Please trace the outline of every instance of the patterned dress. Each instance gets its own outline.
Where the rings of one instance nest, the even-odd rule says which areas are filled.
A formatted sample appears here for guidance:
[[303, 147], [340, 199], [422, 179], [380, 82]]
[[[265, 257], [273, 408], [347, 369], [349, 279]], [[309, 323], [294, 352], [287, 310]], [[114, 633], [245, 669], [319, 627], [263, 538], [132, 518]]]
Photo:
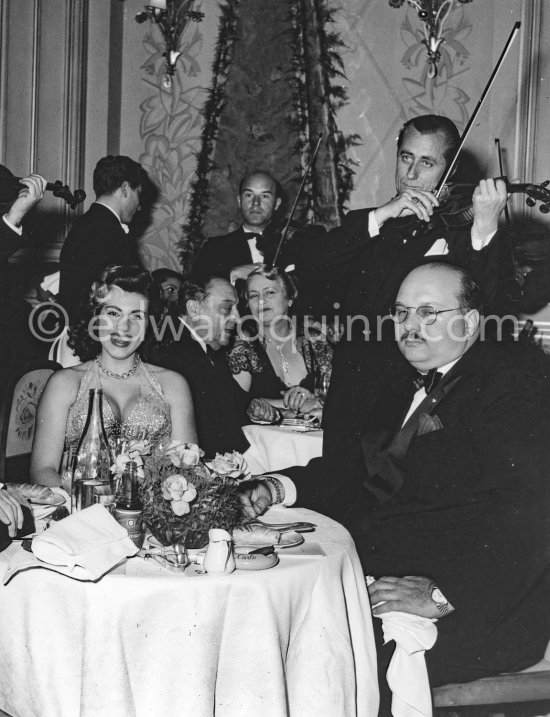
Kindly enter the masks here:
[[[289, 388], [277, 374], [268, 356], [263, 342], [257, 339], [250, 341], [238, 338], [226, 355], [227, 362], [231, 371], [235, 375], [244, 371], [250, 373], [252, 378], [249, 393], [250, 397], [281, 398], [281, 392]], [[299, 333], [295, 339], [296, 347], [302, 356], [307, 374], [299, 384], [314, 393], [316, 377], [326, 375], [329, 381], [332, 367], [333, 346], [327, 340], [311, 341]]]

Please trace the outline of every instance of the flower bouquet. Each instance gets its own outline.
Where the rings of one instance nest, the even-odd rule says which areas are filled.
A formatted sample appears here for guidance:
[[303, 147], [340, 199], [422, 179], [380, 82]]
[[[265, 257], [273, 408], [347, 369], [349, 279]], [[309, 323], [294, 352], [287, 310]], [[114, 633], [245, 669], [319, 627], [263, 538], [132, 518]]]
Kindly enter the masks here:
[[[139, 452], [142, 458], [142, 465], [137, 464], [140, 478], [140, 493], [143, 505], [143, 520], [155, 538], [164, 546], [179, 544], [189, 548], [200, 548], [208, 544], [208, 531], [212, 528], [222, 528], [230, 533], [242, 520], [237, 488], [240, 481], [247, 476], [248, 467], [242, 455], [236, 452], [216, 456], [212, 461], [203, 461], [203, 451], [195, 444], [171, 442], [168, 446], [154, 446]], [[135, 450], [130, 460], [137, 458]], [[120, 465], [125, 461], [119, 458]]]

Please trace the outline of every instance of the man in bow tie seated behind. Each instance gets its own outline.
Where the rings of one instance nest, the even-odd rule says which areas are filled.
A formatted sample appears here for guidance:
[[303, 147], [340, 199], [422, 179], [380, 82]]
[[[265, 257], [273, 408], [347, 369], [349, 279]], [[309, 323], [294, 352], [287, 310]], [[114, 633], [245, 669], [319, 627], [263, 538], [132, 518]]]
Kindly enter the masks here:
[[243, 178], [240, 183], [237, 201], [242, 218], [242, 225], [228, 234], [213, 237], [207, 240], [197, 256], [190, 275], [190, 280], [195, 283], [214, 276], [225, 278], [233, 284], [238, 280], [246, 280], [249, 273], [263, 264], [265, 260], [262, 244], [258, 241], [269, 224], [282, 202], [282, 189], [278, 181], [265, 171], [254, 171]]
[[[211, 277], [225, 278], [238, 287], [237, 282], [244, 282], [250, 273], [264, 264], [272, 264], [285, 221], [279, 214], [283, 209], [283, 191], [279, 182], [266, 171], [254, 170], [246, 175], [240, 183], [237, 201], [242, 219], [242, 225], [230, 233], [213, 237], [207, 240], [198, 253], [189, 277], [190, 281], [200, 283]], [[305, 226], [296, 232], [293, 226], [282, 247], [276, 264], [282, 268], [293, 264], [300, 279], [310, 257], [310, 248], [317, 238], [325, 233], [324, 226]], [[301, 305], [306, 306], [306, 295], [311, 303], [309, 282], [301, 282]]]
[[248, 395], [233, 378], [226, 361], [223, 349], [234, 335], [239, 316], [237, 309], [237, 295], [233, 286], [225, 279], [215, 277], [199, 284], [185, 282], [180, 293], [179, 320], [172, 325], [169, 317], [162, 326], [163, 342], [150, 351], [149, 358], [154, 364], [179, 372], [187, 381], [192, 392], [199, 443], [208, 458], [214, 457], [216, 453], [236, 450], [243, 453], [248, 449], [249, 445], [241, 427], [249, 422], [247, 415]]
[[[340, 382], [331, 388], [325, 409], [326, 422], [323, 457], [252, 483], [241, 497], [247, 515], [261, 514], [272, 502], [295, 503], [328, 514], [346, 525], [354, 538], [365, 573], [378, 578], [369, 588], [374, 615], [396, 610], [438, 620], [436, 644], [425, 655], [431, 686], [525, 668], [542, 658], [550, 633], [547, 607], [550, 595], [546, 549], [548, 542], [550, 439], [550, 390], [548, 358], [535, 348], [483, 341], [479, 285], [462, 269], [438, 262], [416, 267], [403, 281], [391, 311], [397, 342], [391, 364], [383, 377], [357, 371], [366, 345], [349, 342], [342, 346]], [[380, 714], [388, 714], [388, 691], [383, 676], [396, 644], [383, 645], [379, 620], [375, 620], [379, 653], [382, 697]]]

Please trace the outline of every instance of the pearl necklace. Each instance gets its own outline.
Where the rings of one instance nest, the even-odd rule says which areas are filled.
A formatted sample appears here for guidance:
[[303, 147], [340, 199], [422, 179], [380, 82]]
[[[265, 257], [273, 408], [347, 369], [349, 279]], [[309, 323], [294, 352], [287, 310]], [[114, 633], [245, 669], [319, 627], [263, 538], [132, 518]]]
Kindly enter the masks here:
[[116, 373], [104, 367], [99, 356], [95, 359], [101, 371], [105, 374], [113, 378], [122, 380], [126, 380], [133, 376], [137, 370], [141, 363], [141, 359], [139, 355], [135, 354], [134, 364], [132, 368], [126, 372], [121, 374]]

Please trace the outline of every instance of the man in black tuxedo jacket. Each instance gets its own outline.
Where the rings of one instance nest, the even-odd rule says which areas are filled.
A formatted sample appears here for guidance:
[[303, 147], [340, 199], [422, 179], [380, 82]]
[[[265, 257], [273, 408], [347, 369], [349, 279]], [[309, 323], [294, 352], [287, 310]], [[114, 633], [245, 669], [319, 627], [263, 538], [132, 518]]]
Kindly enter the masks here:
[[[460, 268], [434, 262], [413, 270], [402, 283], [393, 309], [397, 346], [384, 375], [374, 376], [364, 361], [366, 345], [350, 342], [343, 346], [341, 380], [327, 400], [324, 455], [304, 467], [290, 469], [253, 484], [242, 497], [246, 512], [252, 517], [280, 498], [330, 514], [348, 527], [355, 541], [365, 572], [378, 578], [369, 591], [376, 616], [392, 609], [438, 619], [438, 641], [425, 655], [431, 685], [470, 680], [499, 672], [525, 668], [541, 659], [550, 635], [547, 612], [550, 589], [546, 552], [549, 505], [550, 420], [548, 413], [550, 390], [548, 357], [534, 349], [480, 340], [479, 286]], [[382, 714], [387, 714], [387, 688], [383, 679], [395, 643], [383, 647], [379, 634]]]
[[[185, 283], [181, 291], [181, 313], [179, 326], [174, 327], [175, 341], [166, 347], [159, 347], [150, 352], [151, 363], [179, 372], [189, 383], [193, 399], [199, 444], [208, 459], [218, 453], [236, 450], [243, 453], [250, 446], [240, 427], [248, 423], [246, 414], [249, 398], [234, 379], [227, 365], [222, 348], [228, 344], [239, 318], [236, 291], [226, 279], [214, 278], [202, 284]], [[164, 331], [173, 329], [166, 322]]]
[[243, 223], [239, 228], [228, 234], [213, 237], [207, 240], [201, 249], [195, 261], [189, 277], [191, 282], [203, 282], [207, 279], [214, 276], [225, 278], [234, 284], [238, 280], [245, 280], [250, 272], [257, 268], [266, 261], [264, 253], [258, 245], [258, 240], [270, 223], [274, 214], [282, 203], [282, 190], [279, 182], [266, 172], [254, 171], [243, 178], [239, 186], [237, 201], [241, 212]]
[[[253, 270], [264, 264], [271, 265], [280, 239], [283, 221], [277, 226], [277, 213], [282, 207], [282, 189], [278, 181], [265, 171], [255, 171], [244, 177], [239, 186], [238, 202], [243, 222], [239, 228], [227, 234], [210, 238], [202, 247], [195, 261], [189, 277], [190, 281], [200, 283], [213, 276], [225, 278], [238, 287]], [[277, 266], [284, 268], [293, 264], [300, 284], [300, 293], [298, 313], [311, 312], [317, 302], [318, 291], [315, 277], [306, 271], [311, 249], [319, 237], [325, 234], [324, 227], [317, 225], [298, 229], [294, 227], [289, 231], [277, 260]]]
[[[502, 180], [483, 179], [474, 191], [470, 214], [450, 215], [445, 222], [436, 210], [445, 202], [436, 198], [434, 191], [450, 165], [460, 140], [458, 130], [451, 120], [438, 115], [425, 115], [408, 120], [398, 136], [395, 172], [396, 195], [379, 207], [349, 211], [341, 224], [316, 243], [308, 268], [316, 281], [324, 283], [331, 300], [340, 304], [340, 317], [358, 317], [346, 329], [347, 334], [356, 339], [365, 340], [364, 331], [370, 331], [369, 342], [377, 336], [377, 318], [386, 315], [403, 278], [426, 257], [455, 264], [467, 269], [480, 284], [488, 311], [500, 315], [518, 311], [520, 293], [516, 280], [511, 241], [507, 231], [498, 228], [498, 219], [506, 203], [506, 186]], [[394, 339], [391, 327], [386, 323], [383, 328], [383, 338]]]
[[86, 297], [96, 276], [110, 264], [123, 265], [141, 265], [135, 242], [130, 233], [128, 225], [140, 207], [140, 196], [148, 177], [141, 165], [126, 156], [114, 156], [110, 155], [99, 160], [94, 170], [93, 183], [96, 199], [85, 214], [76, 220], [68, 234], [60, 254], [60, 288], [58, 300], [67, 311], [70, 323], [76, 318], [81, 301]]

